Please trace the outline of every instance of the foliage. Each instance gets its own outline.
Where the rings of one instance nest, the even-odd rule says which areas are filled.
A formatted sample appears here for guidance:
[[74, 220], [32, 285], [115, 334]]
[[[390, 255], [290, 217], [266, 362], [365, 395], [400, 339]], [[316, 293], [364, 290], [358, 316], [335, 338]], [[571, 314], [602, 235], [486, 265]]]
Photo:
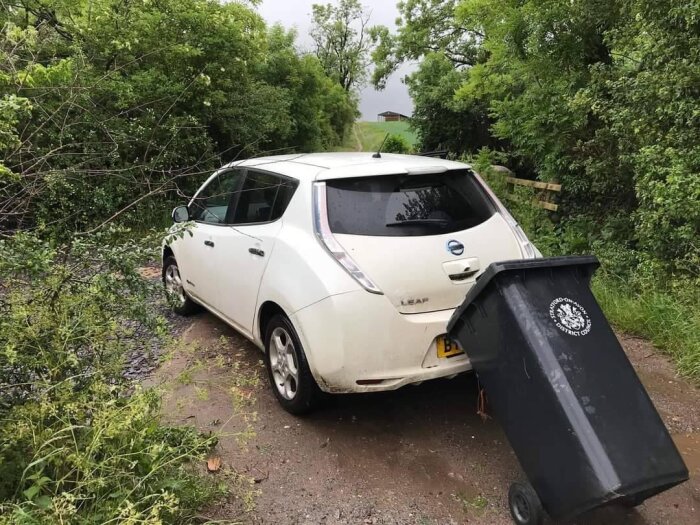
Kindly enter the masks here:
[[287, 141], [295, 145], [301, 151], [317, 151], [331, 148], [341, 143], [355, 117], [357, 104], [355, 96], [344, 91], [342, 87], [330, 76], [325, 73], [321, 61], [310, 55], [300, 55], [295, 48], [295, 34], [294, 30], [286, 31], [281, 25], [275, 25], [268, 31], [268, 54], [260, 69], [267, 83], [285, 88], [291, 96], [289, 112], [293, 119], [288, 135], [280, 137], [279, 142]]
[[386, 137], [382, 150], [388, 153], [394, 153], [405, 154], [410, 152], [410, 146], [406, 140], [402, 136], [394, 134], [391, 134]]
[[211, 0], [171, 0], [124, 2], [116, 0], [37, 2], [31, 0], [0, 12], [0, 157], [3, 163], [0, 169], [0, 226], [9, 230], [35, 227], [57, 231], [88, 230], [140, 199], [118, 217], [131, 224], [160, 222], [164, 195], [171, 201], [183, 195], [191, 195], [206, 174], [225, 161], [277, 150], [307, 151], [325, 148], [341, 142], [355, 115], [357, 101], [334, 84], [313, 56], [301, 56], [294, 48], [294, 33], [277, 28], [267, 29], [257, 12], [241, 2], [222, 3]]
[[328, 76], [336, 80], [346, 92], [350, 92], [360, 87], [365, 82], [371, 41], [368, 32], [369, 14], [365, 13], [359, 0], [339, 0], [337, 5], [329, 4], [312, 4], [312, 27], [310, 33], [315, 45], [315, 53]]
[[116, 241], [131, 232], [109, 230], [89, 238], [77, 238], [60, 248], [34, 235], [21, 233], [0, 242], [0, 273], [3, 277], [0, 301], [0, 404], [0, 464], [3, 474], [0, 484], [0, 523], [101, 523], [110, 521], [134, 523], [186, 523], [198, 506], [218, 492], [215, 486], [197, 476], [190, 461], [201, 458], [214, 444], [213, 440], [199, 435], [194, 429], [161, 426], [158, 420], [160, 396], [156, 390], [134, 392], [128, 396], [121, 374], [124, 356], [133, 343], [134, 331], [140, 325], [162, 333], [164, 326], [146, 305], [152, 296], [151, 285], [137, 273], [137, 265], [153, 254], [140, 243]]
[[406, 82], [415, 107], [411, 122], [416, 129], [422, 149], [427, 151], [446, 149], [455, 154], [474, 153], [483, 147], [497, 148], [500, 144], [490, 133], [491, 120], [488, 118], [486, 105], [480, 101], [471, 101], [455, 100], [454, 93], [469, 77], [469, 69], [456, 69], [444, 53], [434, 53], [430, 52], [422, 61], [417, 71], [406, 78]]
[[494, 133], [512, 142], [514, 152], [531, 160], [544, 180], [556, 179], [564, 184], [564, 212], [569, 216], [583, 215], [596, 220], [598, 230], [610, 232], [610, 239], [624, 242], [630, 249], [640, 249], [669, 264], [669, 269], [700, 273], [700, 247], [697, 242], [700, 220], [700, 145], [697, 138], [699, 106], [700, 63], [697, 1], [680, 6], [672, 1], [633, 0], [612, 2], [497, 3], [486, 1], [461, 1], [457, 18], [467, 25], [480, 24], [486, 36], [484, 46], [490, 53], [488, 60], [474, 68], [469, 81], [458, 91], [458, 98], [488, 100], [495, 120]]
[[375, 64], [372, 81], [375, 86], [380, 89], [384, 87], [387, 79], [402, 62], [420, 60], [432, 53], [439, 53], [457, 69], [479, 63], [481, 52], [477, 39], [482, 35], [464, 26], [454, 24], [454, 10], [458, 0], [402, 0], [397, 5], [401, 16], [397, 19], [398, 33], [394, 35], [386, 27], [378, 26], [372, 29], [371, 35], [375, 48], [372, 54], [372, 59]]

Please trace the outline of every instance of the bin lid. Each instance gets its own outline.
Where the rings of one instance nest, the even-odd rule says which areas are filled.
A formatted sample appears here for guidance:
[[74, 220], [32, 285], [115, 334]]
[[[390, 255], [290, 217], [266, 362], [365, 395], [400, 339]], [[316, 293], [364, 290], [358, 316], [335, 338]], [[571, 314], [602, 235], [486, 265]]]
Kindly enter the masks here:
[[447, 327], [447, 332], [451, 331], [454, 325], [465, 310], [472, 302], [488, 285], [498, 274], [505, 272], [519, 271], [523, 270], [575, 266], [587, 266], [591, 267], [591, 274], [600, 264], [599, 260], [594, 255], [582, 255], [578, 256], [565, 256], [531, 259], [511, 260], [491, 263], [484, 272], [477, 279], [475, 285], [471, 287], [462, 304], [456, 308], [449, 321]]

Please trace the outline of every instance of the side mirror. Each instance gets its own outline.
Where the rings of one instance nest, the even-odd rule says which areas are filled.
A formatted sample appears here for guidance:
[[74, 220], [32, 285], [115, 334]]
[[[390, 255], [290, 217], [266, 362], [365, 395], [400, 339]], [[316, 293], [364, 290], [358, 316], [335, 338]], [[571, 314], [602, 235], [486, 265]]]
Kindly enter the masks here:
[[182, 205], [173, 209], [172, 214], [172, 219], [174, 223], [180, 223], [189, 221], [190, 217], [188, 207], [184, 205]]

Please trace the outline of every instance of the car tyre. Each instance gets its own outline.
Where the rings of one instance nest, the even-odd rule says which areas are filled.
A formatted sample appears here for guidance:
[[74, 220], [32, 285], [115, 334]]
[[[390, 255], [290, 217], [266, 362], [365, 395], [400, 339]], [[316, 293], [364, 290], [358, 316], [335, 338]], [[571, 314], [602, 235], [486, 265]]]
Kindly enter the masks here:
[[272, 390], [278, 401], [285, 410], [294, 415], [301, 415], [309, 413], [319, 406], [324, 396], [317, 384], [310, 370], [303, 348], [294, 328], [286, 316], [277, 314], [268, 323], [265, 330], [265, 363]]
[[183, 316], [189, 316], [199, 311], [201, 307], [189, 298], [183, 287], [178, 265], [176, 260], [173, 256], [169, 256], [164, 261], [163, 265], [162, 276], [167, 298], [174, 312]]
[[508, 502], [511, 515], [515, 523], [519, 525], [540, 525], [544, 517], [544, 511], [538, 495], [530, 484], [517, 482], [511, 485], [508, 494]]

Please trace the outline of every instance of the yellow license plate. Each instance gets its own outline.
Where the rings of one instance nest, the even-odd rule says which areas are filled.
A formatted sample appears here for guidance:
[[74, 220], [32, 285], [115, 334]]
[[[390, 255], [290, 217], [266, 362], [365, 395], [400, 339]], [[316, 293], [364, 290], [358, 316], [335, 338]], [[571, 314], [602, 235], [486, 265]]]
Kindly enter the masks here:
[[463, 351], [458, 345], [455, 341], [453, 341], [446, 336], [442, 335], [437, 337], [436, 341], [437, 351], [437, 358], [445, 358], [452, 357], [458, 355], [463, 354]]

